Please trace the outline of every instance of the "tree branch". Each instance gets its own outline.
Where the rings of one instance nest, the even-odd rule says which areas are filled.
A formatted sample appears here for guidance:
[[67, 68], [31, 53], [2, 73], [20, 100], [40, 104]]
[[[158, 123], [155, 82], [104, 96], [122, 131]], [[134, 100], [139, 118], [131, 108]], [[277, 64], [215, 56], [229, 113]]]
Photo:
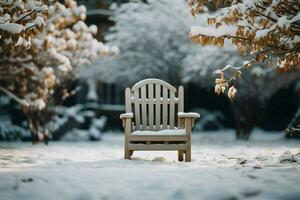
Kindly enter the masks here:
[[5, 93], [5, 94], [9, 96], [19, 103], [20, 104], [26, 107], [29, 107], [30, 105], [28, 101], [24, 99], [22, 99], [18, 97], [8, 90], [1, 86], [0, 85], [0, 90]]

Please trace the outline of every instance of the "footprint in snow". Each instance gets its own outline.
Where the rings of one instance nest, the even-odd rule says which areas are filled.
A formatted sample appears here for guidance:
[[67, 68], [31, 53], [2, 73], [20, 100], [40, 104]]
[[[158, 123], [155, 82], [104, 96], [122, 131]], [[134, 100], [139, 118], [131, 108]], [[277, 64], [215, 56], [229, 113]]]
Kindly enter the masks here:
[[162, 162], [166, 160], [164, 157], [156, 157], [151, 161], [158, 162]]
[[286, 151], [282, 154], [279, 157], [279, 162], [282, 163], [292, 163], [297, 162], [297, 161], [300, 157], [300, 153], [298, 153], [294, 155], [289, 151], [288, 150]]
[[36, 163], [36, 161], [32, 159], [23, 159], [18, 162], [20, 163], [25, 163], [29, 164]]
[[242, 158], [238, 158], [236, 162], [236, 164], [238, 164], [242, 165], [246, 164], [247, 160], [248, 159]]
[[25, 183], [31, 182], [35, 179], [31, 178], [25, 178], [20, 180]]

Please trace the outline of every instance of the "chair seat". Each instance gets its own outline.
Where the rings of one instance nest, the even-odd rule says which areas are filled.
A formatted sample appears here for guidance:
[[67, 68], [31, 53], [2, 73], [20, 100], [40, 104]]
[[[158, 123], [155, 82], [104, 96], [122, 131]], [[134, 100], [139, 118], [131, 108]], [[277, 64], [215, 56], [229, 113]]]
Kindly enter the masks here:
[[186, 135], [185, 129], [165, 129], [167, 130], [153, 131], [143, 131], [139, 130], [135, 131], [132, 132], [131, 135], [138, 136], [182, 136]]

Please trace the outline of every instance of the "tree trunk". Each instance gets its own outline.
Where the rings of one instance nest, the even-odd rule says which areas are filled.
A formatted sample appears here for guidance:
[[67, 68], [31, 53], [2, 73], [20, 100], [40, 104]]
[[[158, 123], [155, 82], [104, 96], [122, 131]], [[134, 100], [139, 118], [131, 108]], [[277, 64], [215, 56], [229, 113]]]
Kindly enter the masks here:
[[[48, 142], [48, 130], [46, 126], [46, 122], [45, 118], [46, 112], [45, 110], [39, 111], [40, 110], [35, 110], [29, 107], [23, 107], [23, 109], [22, 109], [26, 117], [29, 128], [29, 129], [31, 133], [32, 144], [36, 144], [41, 141], [43, 141], [47, 146]], [[40, 138], [39, 133], [41, 132], [43, 136], [43, 138]]]
[[238, 98], [231, 102], [231, 105], [233, 113], [235, 123], [236, 135], [236, 139], [241, 140], [248, 140], [254, 127], [255, 127], [261, 118], [262, 117], [258, 115], [261, 114], [262, 109], [259, 101], [255, 99], [244, 98], [236, 97]]

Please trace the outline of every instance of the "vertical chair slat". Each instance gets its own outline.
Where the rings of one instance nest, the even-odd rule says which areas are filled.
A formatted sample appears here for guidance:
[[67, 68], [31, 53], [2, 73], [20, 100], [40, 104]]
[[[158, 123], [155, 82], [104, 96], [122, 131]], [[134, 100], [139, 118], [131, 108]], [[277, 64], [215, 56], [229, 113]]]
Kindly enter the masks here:
[[149, 121], [149, 129], [152, 130], [153, 130], [153, 122], [154, 116], [153, 95], [153, 84], [149, 84], [148, 87], [148, 91], [149, 107], [148, 106], [149, 111], [148, 115]]
[[[178, 93], [178, 112], [184, 112], [184, 90], [183, 86], [179, 86]], [[181, 128], [183, 127], [180, 127], [181, 123], [179, 117], [178, 119], [178, 127]]]
[[178, 102], [179, 100], [178, 105], [178, 112], [184, 112], [184, 90], [183, 86], [179, 86], [178, 95]]
[[139, 130], [140, 128], [140, 111], [139, 96], [139, 90], [135, 90], [134, 93], [134, 102], [135, 118], [135, 126], [136, 130]]
[[145, 130], [146, 130], [147, 126], [147, 112], [146, 105], [147, 107], [146, 96], [146, 85], [143, 85], [141, 88], [141, 100], [142, 114], [141, 112], [142, 120], [142, 129]]
[[156, 117], [155, 121], [157, 122], [155, 122], [156, 130], [160, 130], [160, 107], [161, 103], [160, 105], [161, 91], [160, 93], [161, 89], [161, 85], [157, 84], [155, 84], [155, 95], [156, 103], [155, 101], [156, 107], [155, 105], [156, 113]]
[[174, 127], [175, 109], [175, 93], [171, 91], [170, 92], [170, 106], [169, 119], [169, 123], [170, 129], [173, 129]]
[[[132, 112], [131, 96], [131, 92], [130, 88], [126, 88], [125, 91], [125, 109], [126, 113]], [[130, 123], [130, 128], [132, 128], [132, 123]]]
[[125, 109], [126, 113], [132, 112], [131, 103], [131, 93], [130, 88], [126, 88], [125, 93]]
[[163, 112], [162, 110], [163, 114], [162, 112], [163, 116], [163, 129], [166, 129], [168, 124], [168, 88], [164, 86], [163, 89]]

